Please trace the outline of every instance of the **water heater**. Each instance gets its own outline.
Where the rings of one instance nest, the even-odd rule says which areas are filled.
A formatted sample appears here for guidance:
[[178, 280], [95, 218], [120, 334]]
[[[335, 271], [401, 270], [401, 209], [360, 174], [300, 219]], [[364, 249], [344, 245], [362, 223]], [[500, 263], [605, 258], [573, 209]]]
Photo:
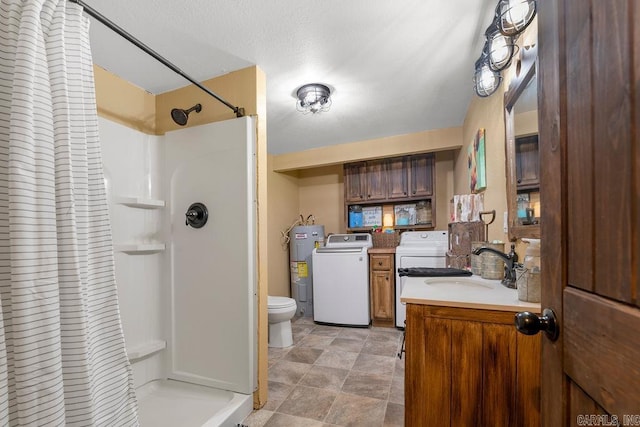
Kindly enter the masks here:
[[312, 252], [315, 247], [324, 246], [324, 225], [313, 225], [311, 226], [296, 226], [290, 232], [290, 273], [292, 298], [296, 299], [297, 307], [296, 315], [309, 317], [313, 315], [313, 304], [312, 297], [313, 293], [312, 268], [311, 264], [312, 260]]

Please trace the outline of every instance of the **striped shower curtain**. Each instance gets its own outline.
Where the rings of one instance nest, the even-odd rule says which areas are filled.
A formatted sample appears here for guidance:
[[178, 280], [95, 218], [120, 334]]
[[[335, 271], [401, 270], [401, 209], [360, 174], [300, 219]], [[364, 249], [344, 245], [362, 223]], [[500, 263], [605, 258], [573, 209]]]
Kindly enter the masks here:
[[118, 426], [137, 425], [136, 404], [131, 371], [126, 355], [115, 286], [111, 231], [102, 168], [87, 19], [79, 6], [62, 0], [0, 0], [0, 425], [73, 425]]

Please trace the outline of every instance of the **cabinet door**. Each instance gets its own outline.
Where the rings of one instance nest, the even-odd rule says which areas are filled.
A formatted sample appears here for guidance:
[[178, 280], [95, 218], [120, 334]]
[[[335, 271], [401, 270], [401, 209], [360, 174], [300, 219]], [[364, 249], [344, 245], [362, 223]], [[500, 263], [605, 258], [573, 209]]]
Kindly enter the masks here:
[[372, 322], [374, 326], [393, 326], [394, 322], [394, 276], [391, 270], [386, 271], [376, 270], [372, 270], [371, 275], [371, 308]]
[[405, 386], [405, 422], [407, 426], [443, 425], [450, 426], [507, 426], [540, 427], [540, 356], [541, 336], [527, 336], [517, 333], [513, 325], [513, 313], [493, 311], [407, 304]]
[[516, 138], [516, 172], [517, 186], [518, 190], [535, 188], [539, 188], [539, 164], [538, 135]]
[[408, 157], [402, 157], [400, 158], [394, 158], [389, 160], [387, 165], [388, 177], [388, 198], [391, 199], [404, 198], [408, 197], [408, 180], [409, 174], [408, 161]]
[[423, 155], [411, 156], [410, 183], [411, 197], [431, 196], [433, 192], [434, 156], [433, 154], [427, 154]]
[[383, 160], [367, 161], [367, 180], [366, 184], [367, 192], [367, 196], [366, 200], [374, 201], [375, 200], [385, 200], [387, 197], [387, 185], [386, 162]]
[[366, 200], [366, 178], [367, 180], [366, 166], [365, 162], [358, 162], [360, 163], [344, 164], [344, 171], [345, 202], [360, 202]]

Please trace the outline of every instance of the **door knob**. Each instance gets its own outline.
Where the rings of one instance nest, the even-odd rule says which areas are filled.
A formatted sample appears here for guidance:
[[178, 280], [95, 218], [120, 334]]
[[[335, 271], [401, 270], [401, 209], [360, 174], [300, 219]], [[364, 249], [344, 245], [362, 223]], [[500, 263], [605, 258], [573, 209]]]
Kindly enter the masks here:
[[528, 335], [535, 335], [540, 331], [544, 331], [550, 340], [554, 341], [558, 338], [559, 332], [559, 327], [556, 316], [552, 309], [543, 309], [542, 317], [530, 312], [520, 312], [515, 315], [514, 323], [518, 332]]

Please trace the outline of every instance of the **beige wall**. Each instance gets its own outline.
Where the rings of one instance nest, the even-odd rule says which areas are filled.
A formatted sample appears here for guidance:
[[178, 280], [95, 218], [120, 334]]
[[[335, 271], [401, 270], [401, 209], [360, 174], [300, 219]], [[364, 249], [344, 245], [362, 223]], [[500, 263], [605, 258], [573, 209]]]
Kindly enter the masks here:
[[503, 213], [507, 210], [506, 191], [505, 146], [505, 135], [503, 105], [503, 92], [499, 90], [488, 98], [472, 97], [463, 126], [463, 146], [457, 153], [454, 163], [454, 194], [470, 194], [469, 184], [467, 154], [470, 146], [479, 128], [485, 128], [486, 186], [484, 193], [484, 210], [496, 209], [496, 221], [489, 226], [489, 240], [495, 240], [508, 241], [508, 237], [503, 231]]
[[268, 294], [275, 296], [290, 296], [289, 253], [288, 245], [283, 245], [282, 232], [286, 231], [298, 218], [301, 213], [299, 195], [299, 181], [297, 172], [279, 173], [273, 171], [273, 155], [268, 155], [268, 204], [269, 208], [268, 215], [268, 238], [269, 264], [269, 285]]
[[344, 233], [346, 229], [344, 221], [344, 200], [343, 169], [342, 165], [335, 165], [324, 167], [311, 169], [300, 171], [299, 189], [300, 211], [305, 217], [310, 214], [314, 215], [317, 224], [324, 225], [325, 229], [325, 235], [332, 233]]
[[447, 230], [449, 215], [449, 200], [453, 197], [454, 191], [454, 162], [457, 151], [453, 151], [436, 152], [436, 220], [435, 229], [440, 230]]
[[94, 65], [94, 73], [97, 107], [97, 111], [100, 116], [123, 125], [147, 134], [156, 134], [155, 123], [155, 95], [148, 92], [124, 80], [99, 66]]
[[[235, 113], [229, 108], [194, 85], [190, 85], [182, 88], [160, 94], [156, 98], [156, 129], [159, 134], [182, 128], [172, 120], [170, 112], [174, 108], [188, 109], [199, 102], [202, 106], [202, 110], [199, 114], [194, 112], [189, 115], [187, 127], [235, 118]], [[262, 94], [256, 91], [257, 85], [262, 85], [259, 80], [264, 77], [264, 73], [254, 66], [229, 73], [225, 75], [204, 81], [202, 84], [233, 105], [245, 108], [245, 115], [253, 115], [258, 114], [258, 105], [264, 104], [264, 115], [260, 115], [259, 119], [266, 130], [266, 87]]]
[[282, 154], [274, 157], [274, 170], [279, 171], [295, 170], [340, 164], [362, 160], [390, 157], [427, 152], [435, 152], [456, 149], [461, 146], [462, 128], [452, 128], [438, 129], [408, 134], [328, 146], [297, 152]]
[[[202, 104], [202, 110], [199, 114], [194, 112], [189, 115], [188, 127], [235, 118], [233, 111], [195, 86], [191, 85], [156, 95], [150, 93], [94, 64], [94, 72], [98, 115], [145, 133], [161, 135], [168, 131], [183, 128], [171, 120], [170, 110], [174, 108], [188, 108], [198, 103]], [[259, 132], [263, 132], [262, 141], [266, 144], [266, 79], [264, 73], [257, 67], [253, 66], [202, 82], [202, 84], [234, 105], [245, 108], [245, 115], [259, 115]], [[258, 92], [261, 85], [265, 87]]]
[[293, 223], [297, 221], [301, 214], [305, 219], [310, 215], [314, 215], [316, 224], [325, 225], [325, 234], [331, 233], [344, 232], [343, 203], [342, 166], [334, 166], [297, 171], [285, 172], [276, 172], [272, 170], [274, 156], [269, 155], [269, 162], [270, 171], [268, 179], [269, 215], [268, 223], [269, 227], [268, 233], [269, 257], [269, 295], [280, 296], [290, 296], [289, 254], [287, 246], [282, 244], [282, 233], [289, 229]]

